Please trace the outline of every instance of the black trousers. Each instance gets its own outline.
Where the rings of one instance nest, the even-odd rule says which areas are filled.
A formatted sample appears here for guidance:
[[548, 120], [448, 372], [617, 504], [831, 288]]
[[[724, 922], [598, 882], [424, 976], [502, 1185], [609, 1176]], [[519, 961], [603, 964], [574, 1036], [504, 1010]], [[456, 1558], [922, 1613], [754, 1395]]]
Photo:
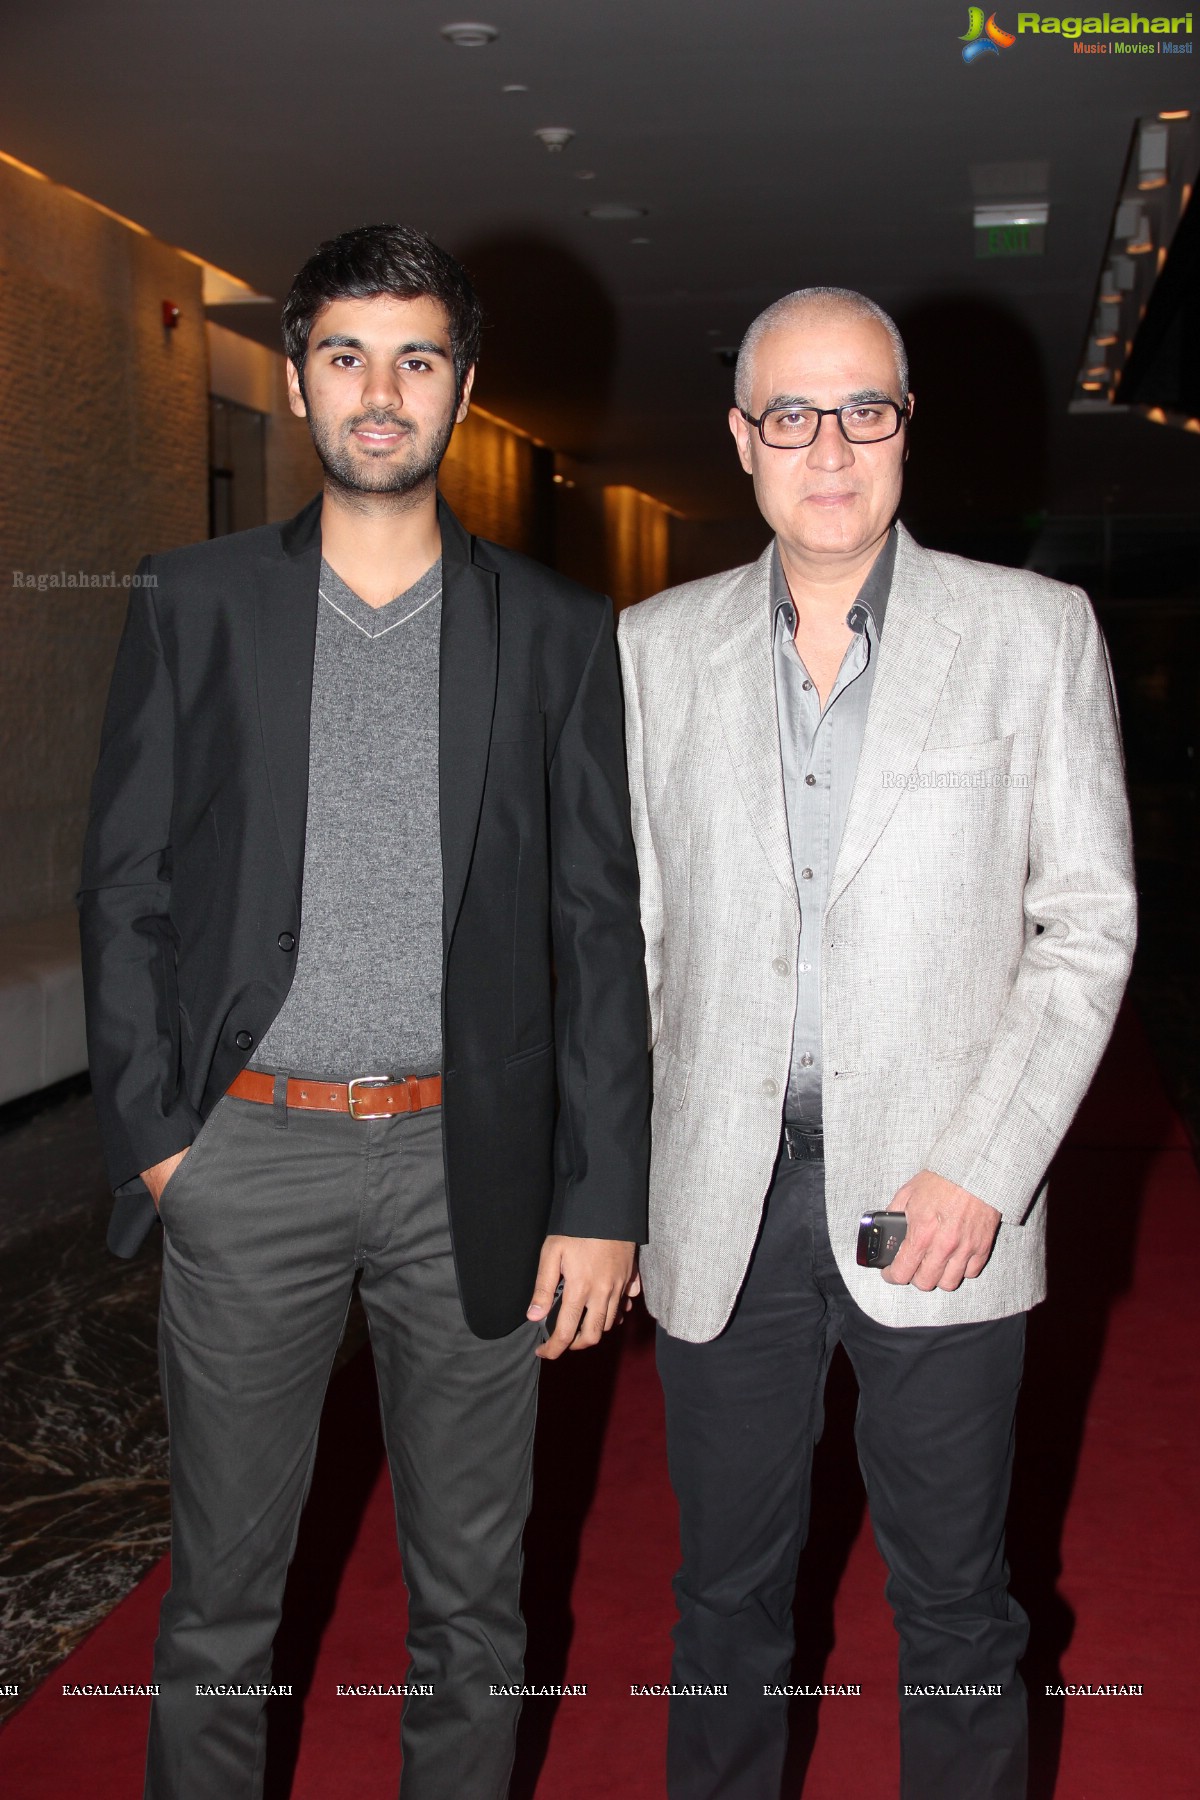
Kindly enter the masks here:
[[[667, 1785], [671, 1800], [778, 1800], [786, 1744], [788, 1700], [764, 1695], [764, 1687], [788, 1683], [794, 1644], [792, 1611], [799, 1556], [807, 1534], [812, 1451], [821, 1431], [823, 1387], [833, 1348], [843, 1342], [860, 1386], [855, 1435], [877, 1544], [889, 1570], [887, 1591], [900, 1641], [901, 1794], [904, 1800], [1014, 1800], [1026, 1793], [1026, 1696], [1016, 1667], [1027, 1642], [1028, 1620], [1007, 1589], [1004, 1531], [1024, 1342], [1024, 1314], [979, 1324], [897, 1329], [877, 1324], [852, 1301], [833, 1258], [826, 1225], [823, 1164], [780, 1160], [750, 1268], [732, 1320], [720, 1338], [696, 1345], [658, 1333], [658, 1365], [665, 1393], [670, 1474], [680, 1508], [682, 1563], [677, 1579], [672, 1684], [728, 1684], [728, 1697], [671, 1699]], [[905, 1690], [940, 1686], [996, 1687], [998, 1694], [934, 1698]]]
[[[540, 1327], [529, 1325], [500, 1340], [479, 1340], [466, 1326], [457, 1291], [447, 1217], [438, 1110], [370, 1122], [225, 1098], [161, 1196], [165, 1237], [159, 1358], [170, 1433], [173, 1580], [161, 1611], [145, 1788], [147, 1800], [259, 1800], [266, 1736], [262, 1687], [271, 1685], [273, 1639], [314, 1457], [322, 1402], [357, 1270], [370, 1329], [407, 1588], [409, 1681], [433, 1691], [405, 1699], [401, 1793], [408, 1800], [502, 1800], [508, 1785], [520, 1700], [490, 1690], [522, 1682], [524, 1630], [519, 1608], [522, 1534], [529, 1506]], [[377, 1644], [377, 1664], [391, 1682], [402, 1666], [398, 1634]]]

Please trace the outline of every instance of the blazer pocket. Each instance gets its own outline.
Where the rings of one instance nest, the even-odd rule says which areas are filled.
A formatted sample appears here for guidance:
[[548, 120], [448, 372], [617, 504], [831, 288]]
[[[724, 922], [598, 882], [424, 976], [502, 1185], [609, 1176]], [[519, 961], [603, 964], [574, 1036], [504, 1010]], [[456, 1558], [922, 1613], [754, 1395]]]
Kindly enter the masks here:
[[927, 749], [918, 757], [915, 767], [917, 773], [964, 777], [989, 771], [1001, 771], [1006, 769], [1011, 759], [1014, 733], [1003, 737], [958, 745], [938, 746]]
[[504, 1060], [504, 1067], [506, 1071], [538, 1058], [550, 1054], [555, 1047], [552, 1040], [527, 1049], [506, 1056]]

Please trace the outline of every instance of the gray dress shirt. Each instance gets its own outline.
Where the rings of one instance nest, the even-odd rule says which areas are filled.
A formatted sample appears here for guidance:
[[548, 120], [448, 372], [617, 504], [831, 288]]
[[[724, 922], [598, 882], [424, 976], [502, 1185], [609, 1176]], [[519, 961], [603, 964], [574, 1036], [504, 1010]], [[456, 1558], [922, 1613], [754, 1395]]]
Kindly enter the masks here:
[[853, 634], [824, 710], [794, 644], [795, 616], [777, 548], [772, 561], [771, 594], [775, 687], [785, 800], [801, 920], [796, 962], [797, 1002], [785, 1118], [791, 1123], [817, 1128], [822, 1120], [822, 1029], [820, 999], [821, 928], [829, 885], [839, 849], [865, 729], [896, 550], [894, 527], [846, 617]]

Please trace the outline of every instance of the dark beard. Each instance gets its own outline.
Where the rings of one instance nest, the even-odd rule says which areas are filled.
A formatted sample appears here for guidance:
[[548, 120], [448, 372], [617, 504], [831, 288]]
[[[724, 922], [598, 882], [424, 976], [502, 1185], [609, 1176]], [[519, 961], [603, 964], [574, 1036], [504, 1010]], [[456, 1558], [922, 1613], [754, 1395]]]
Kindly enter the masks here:
[[[356, 459], [348, 444], [333, 441], [333, 433], [309, 412], [309, 423], [313, 444], [325, 472], [327, 485], [349, 496], [386, 495], [397, 497], [410, 496], [433, 485], [453, 432], [455, 422], [453, 412], [439, 431], [423, 447], [419, 443], [399, 462], [380, 458], [379, 467], [373, 466], [369, 455]], [[393, 425], [398, 422], [391, 416], [366, 414], [350, 422], [346, 429], [350, 430], [362, 424]]]

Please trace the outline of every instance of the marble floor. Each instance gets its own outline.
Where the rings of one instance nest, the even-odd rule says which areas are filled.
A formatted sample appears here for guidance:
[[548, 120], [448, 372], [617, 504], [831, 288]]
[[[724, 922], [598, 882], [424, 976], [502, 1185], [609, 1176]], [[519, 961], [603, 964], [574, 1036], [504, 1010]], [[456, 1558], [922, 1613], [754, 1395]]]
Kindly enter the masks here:
[[[0, 1139], [0, 1303], [3, 1380], [0, 1396], [0, 1680], [23, 1696], [124, 1594], [165, 1548], [167, 1529], [166, 1436], [158, 1394], [154, 1348], [159, 1246], [129, 1265], [107, 1255], [102, 1244], [109, 1197], [101, 1168], [93, 1111], [85, 1078], [52, 1091], [48, 1104], [15, 1103]], [[9, 1710], [19, 1699], [7, 1694], [0, 1706]]]
[[[158, 1395], [154, 1341], [159, 1262], [158, 1235], [131, 1263], [115, 1259], [103, 1248], [108, 1201], [86, 1077], [0, 1110], [0, 1635], [0, 1716], [11, 1710], [116, 1603], [168, 1546], [165, 1427]], [[1200, 960], [1197, 956], [1197, 896], [1200, 892], [1200, 837], [1195, 740], [1200, 714], [1200, 603], [1183, 601], [1157, 606], [1111, 603], [1102, 609], [1121, 692], [1137, 843], [1143, 929], [1131, 992], [1174, 1100], [1200, 1145]], [[355, 1306], [342, 1351], [343, 1361], [365, 1342], [365, 1323]]]

